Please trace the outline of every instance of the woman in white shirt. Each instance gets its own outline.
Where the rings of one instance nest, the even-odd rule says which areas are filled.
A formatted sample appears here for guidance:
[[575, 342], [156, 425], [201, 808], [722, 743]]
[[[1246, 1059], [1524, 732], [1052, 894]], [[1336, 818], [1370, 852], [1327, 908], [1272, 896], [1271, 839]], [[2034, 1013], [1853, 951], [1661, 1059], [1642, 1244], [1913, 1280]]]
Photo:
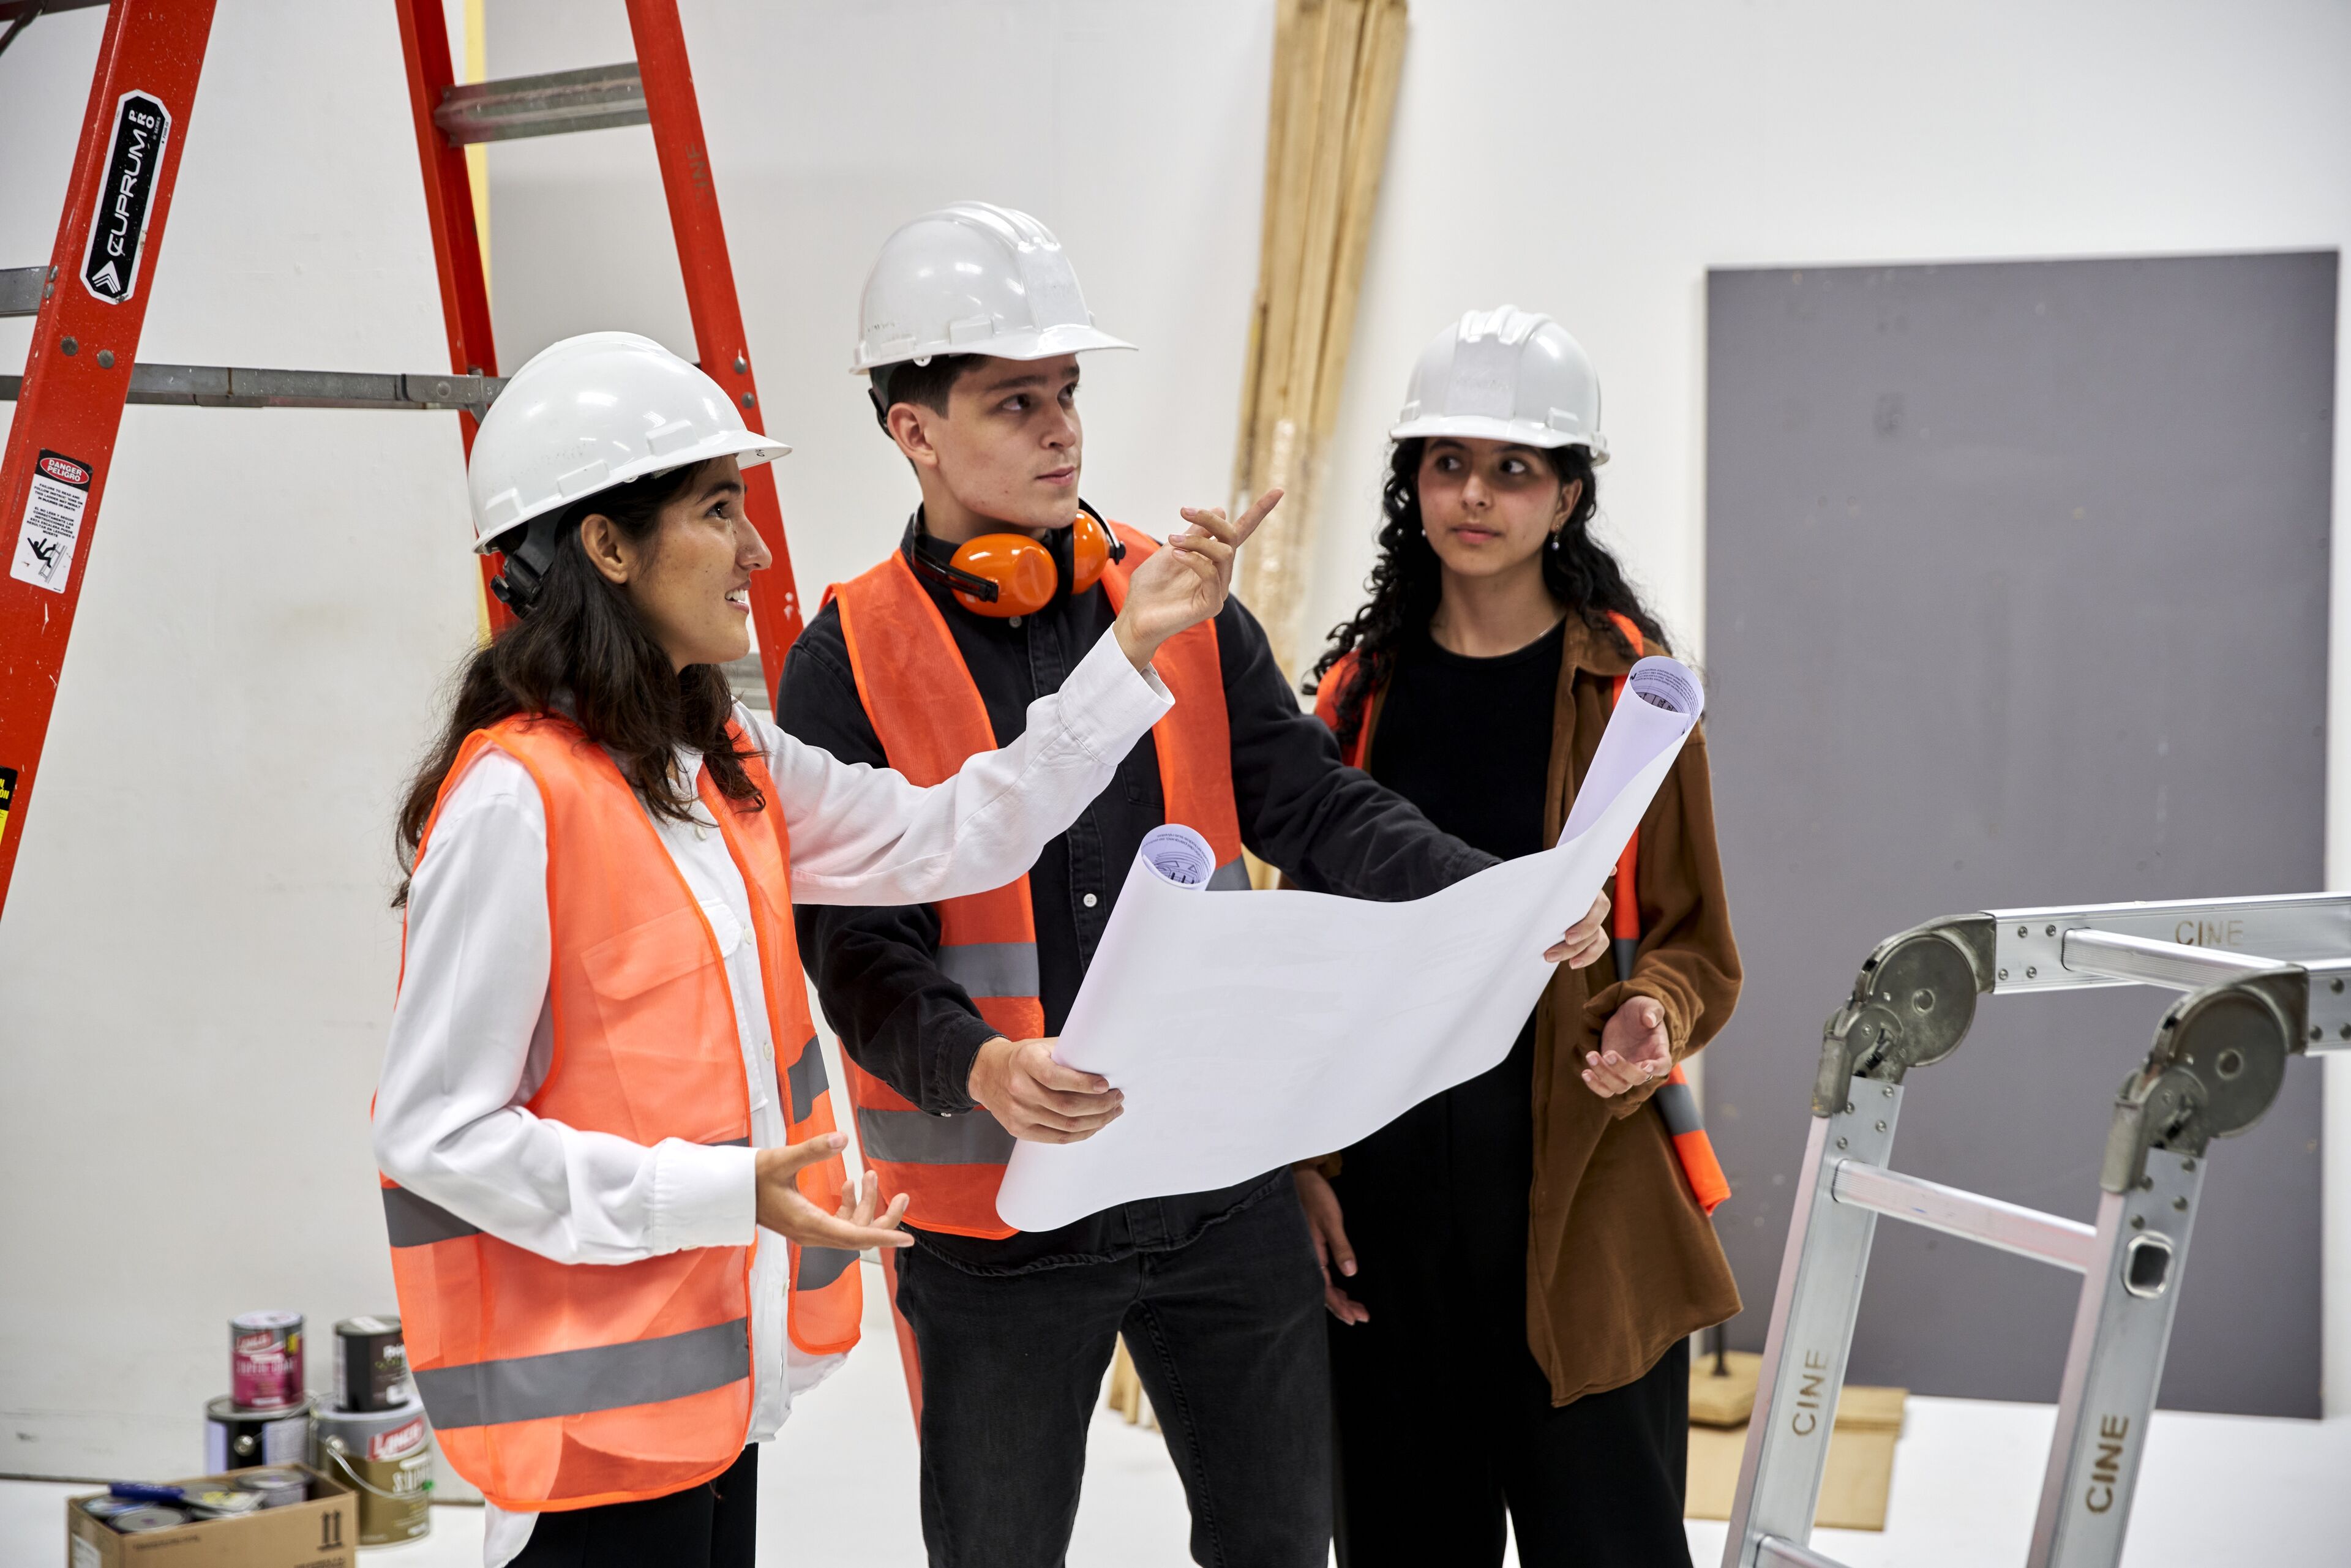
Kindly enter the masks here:
[[[469, 471], [480, 546], [507, 555], [499, 591], [520, 619], [466, 663], [448, 717], [402, 809], [403, 976], [375, 1109], [375, 1141], [412, 1365], [447, 1459], [491, 1500], [485, 1563], [751, 1563], [757, 1448], [855, 1339], [860, 1248], [904, 1246], [904, 1201], [845, 1181], [789, 917], [792, 901], [902, 904], [988, 889], [1016, 877], [1110, 780], [1115, 765], [1171, 704], [1149, 665], [1159, 643], [1220, 609], [1244, 525], [1207, 511], [1138, 571], [1118, 622], [1057, 693], [1031, 705], [1024, 735], [925, 789], [894, 772], [842, 765], [734, 703], [718, 665], [748, 651], [748, 583], [771, 558], [743, 513], [740, 469], [789, 450], [749, 431], [711, 379], [646, 340], [605, 332], [555, 344], [516, 375], [482, 424]], [[1100, 1078], [1068, 1071], [1067, 1131], [1090, 1132], [1118, 1113]]]

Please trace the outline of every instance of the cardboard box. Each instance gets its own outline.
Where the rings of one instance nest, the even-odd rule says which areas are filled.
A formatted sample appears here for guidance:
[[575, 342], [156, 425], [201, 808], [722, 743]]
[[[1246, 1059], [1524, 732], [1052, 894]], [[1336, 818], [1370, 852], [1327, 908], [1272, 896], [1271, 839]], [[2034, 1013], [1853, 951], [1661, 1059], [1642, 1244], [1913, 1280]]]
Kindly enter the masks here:
[[[1847, 1385], [1841, 1391], [1814, 1522], [1821, 1527], [1882, 1531], [1885, 1526], [1896, 1443], [1901, 1430], [1907, 1391], [1897, 1388]], [[1711, 1354], [1693, 1359], [1690, 1380], [1690, 1427], [1685, 1515], [1691, 1518], [1727, 1520], [1733, 1501], [1762, 1358], [1750, 1353], [1729, 1352], [1726, 1358], [1728, 1375], [1715, 1376]]]
[[[67, 1500], [68, 1568], [355, 1568], [358, 1529], [355, 1492], [305, 1465], [258, 1467], [299, 1469], [310, 1479], [308, 1501], [262, 1511], [236, 1518], [195, 1521], [179, 1528], [135, 1534], [120, 1533], [82, 1509], [81, 1502], [104, 1492], [87, 1493]], [[190, 1490], [228, 1484], [242, 1471], [178, 1479], [166, 1483]]]

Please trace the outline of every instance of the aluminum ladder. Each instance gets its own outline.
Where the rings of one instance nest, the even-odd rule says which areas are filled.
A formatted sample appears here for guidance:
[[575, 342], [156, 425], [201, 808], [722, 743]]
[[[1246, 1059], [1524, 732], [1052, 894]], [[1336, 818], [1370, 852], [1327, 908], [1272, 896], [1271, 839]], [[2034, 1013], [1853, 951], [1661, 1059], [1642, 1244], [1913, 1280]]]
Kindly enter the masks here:
[[[1828, 1019], [1813, 1092], [1813, 1114], [1723, 1558], [1724, 1568], [1840, 1568], [1808, 1546], [1876, 1224], [1882, 1214], [2084, 1274], [2028, 1563], [2032, 1568], [2112, 1568], [2120, 1559], [2148, 1420], [2158, 1386], [2210, 1140], [2252, 1127], [2275, 1099], [2290, 1052], [2351, 1048], [2351, 894], [1993, 911], [1954, 915], [1887, 937], [1863, 964], [1849, 1001]], [[2095, 1228], [1888, 1169], [1907, 1072], [1949, 1057], [1969, 1032], [1979, 993], [2032, 993], [2137, 983], [2185, 992], [2163, 1017], [2146, 1062], [2126, 1080], [2116, 1106], [2100, 1176], [2101, 1198]]]
[[[0, 53], [45, 14], [109, 7], [67, 200], [48, 265], [0, 268], [0, 316], [38, 317], [22, 376], [0, 374], [0, 400], [18, 402], [0, 465], [0, 546], [11, 558], [0, 570], [0, 904], [5, 904], [79, 599], [124, 403], [455, 412], [468, 454], [479, 419], [501, 390], [465, 148], [475, 143], [636, 124], [651, 128], [700, 364], [736, 400], [750, 430], [764, 427], [676, 0], [624, 0], [638, 57], [619, 64], [482, 83], [455, 83], [442, 0], [388, 0], [398, 20], [449, 350], [447, 371], [389, 373], [158, 364], [136, 355], [217, 0], [0, 0]], [[766, 689], [772, 691], [802, 620], [771, 469], [746, 471], [745, 511], [775, 558], [773, 569], [754, 575], [750, 598]], [[19, 570], [20, 540], [38, 534], [41, 555]], [[510, 618], [485, 591], [485, 611], [493, 628]], [[500, 560], [484, 558], [485, 590]]]

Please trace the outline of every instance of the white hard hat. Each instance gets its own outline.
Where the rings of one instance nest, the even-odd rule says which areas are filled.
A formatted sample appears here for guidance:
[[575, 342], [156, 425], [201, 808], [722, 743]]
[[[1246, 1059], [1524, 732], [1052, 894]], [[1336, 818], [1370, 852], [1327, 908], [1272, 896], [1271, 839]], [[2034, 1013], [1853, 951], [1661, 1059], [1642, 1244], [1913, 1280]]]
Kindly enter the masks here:
[[621, 331], [587, 333], [555, 342], [534, 357], [510, 379], [480, 423], [467, 470], [478, 551], [500, 549], [499, 539], [527, 521], [601, 490], [641, 477], [729, 455], [747, 468], [789, 454], [789, 445], [748, 430], [730, 398], [708, 375], [650, 339]]
[[1552, 319], [1505, 305], [1490, 311], [1469, 311], [1429, 343], [1415, 368], [1406, 402], [1388, 435], [1394, 440], [1440, 435], [1511, 441], [1545, 448], [1584, 445], [1593, 464], [1605, 463], [1608, 450], [1600, 425], [1600, 390], [1591, 361], [1578, 342]]
[[1134, 347], [1095, 329], [1073, 271], [1053, 234], [1029, 214], [984, 203], [958, 203], [911, 220], [889, 236], [866, 283], [861, 303], [861, 337], [851, 370], [864, 374], [880, 367], [948, 354], [976, 354], [1028, 361], [1081, 350]]

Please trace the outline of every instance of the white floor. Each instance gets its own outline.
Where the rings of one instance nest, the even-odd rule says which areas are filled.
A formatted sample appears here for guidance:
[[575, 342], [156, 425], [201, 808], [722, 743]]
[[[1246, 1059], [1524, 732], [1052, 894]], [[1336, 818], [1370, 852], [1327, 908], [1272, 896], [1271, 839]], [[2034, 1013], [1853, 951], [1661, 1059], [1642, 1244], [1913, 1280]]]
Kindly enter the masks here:
[[[2351, 1563], [2351, 1419], [2317, 1423], [2159, 1413], [2152, 1425], [2125, 1563], [2131, 1568], [2297, 1568]], [[863, 1349], [799, 1411], [782, 1437], [762, 1453], [761, 1563], [921, 1564], [914, 1434], [885, 1313], [877, 1316]], [[2022, 1563], [2054, 1410], [2045, 1406], [1914, 1398], [1898, 1450], [1886, 1532], [1819, 1531], [1813, 1547], [1856, 1568], [1936, 1568]], [[1104, 1413], [1093, 1427], [1085, 1490], [1070, 1561], [1080, 1567], [1181, 1568], [1189, 1562], [1183, 1494], [1157, 1434]], [[60, 1561], [63, 1499], [85, 1488], [44, 1483], [0, 1482], [0, 1564]], [[480, 1562], [480, 1511], [441, 1507], [429, 1540], [366, 1554], [389, 1568], [472, 1568]], [[1694, 1560], [1702, 1566], [1719, 1560], [1725, 1527], [1696, 1521], [1688, 1528]]]

